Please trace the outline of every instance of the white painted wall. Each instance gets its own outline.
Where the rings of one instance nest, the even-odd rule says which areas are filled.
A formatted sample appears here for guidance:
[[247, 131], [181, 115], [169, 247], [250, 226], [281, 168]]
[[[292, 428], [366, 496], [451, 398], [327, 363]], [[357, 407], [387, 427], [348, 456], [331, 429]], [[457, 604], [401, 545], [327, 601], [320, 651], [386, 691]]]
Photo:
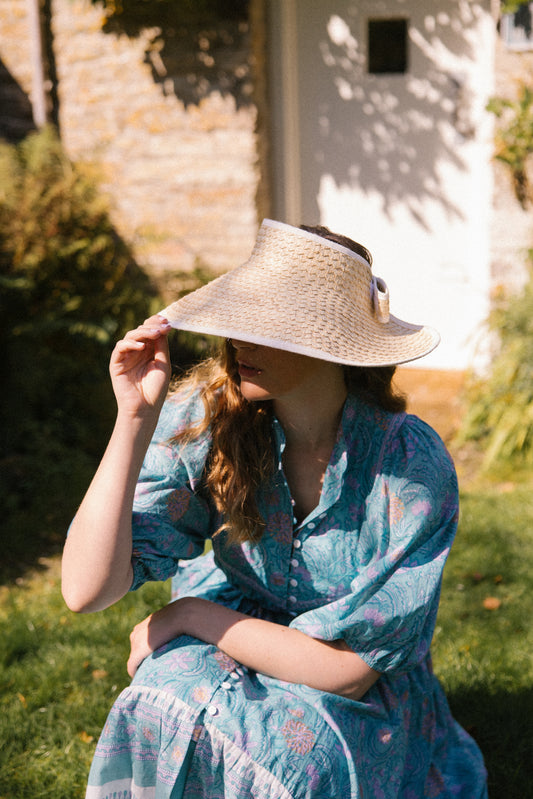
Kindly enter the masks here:
[[[273, 153], [276, 188], [274, 215], [290, 223], [325, 224], [362, 242], [374, 254], [374, 272], [388, 281], [392, 312], [403, 319], [430, 324], [441, 331], [442, 341], [436, 352], [416, 364], [426, 368], [462, 369], [483, 358], [477, 351], [479, 332], [489, 309], [492, 119], [484, 110], [493, 86], [494, 24], [490, 15], [490, 0], [444, 0], [440, 3], [416, 0], [273, 0], [271, 20], [273, 109]], [[407, 17], [409, 21], [409, 69], [402, 75], [368, 75], [366, 69], [366, 28], [368, 18]]]

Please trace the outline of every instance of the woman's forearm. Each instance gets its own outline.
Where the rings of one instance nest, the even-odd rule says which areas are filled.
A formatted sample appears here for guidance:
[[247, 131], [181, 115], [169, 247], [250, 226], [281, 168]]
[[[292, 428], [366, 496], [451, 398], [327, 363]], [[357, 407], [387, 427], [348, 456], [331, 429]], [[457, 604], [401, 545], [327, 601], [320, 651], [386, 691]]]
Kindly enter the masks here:
[[215, 644], [223, 651], [248, 668], [288, 682], [304, 684], [310, 687], [356, 699], [360, 699], [380, 676], [341, 641], [327, 642], [315, 639], [296, 629], [250, 617], [214, 603], [197, 600], [191, 606], [189, 620], [185, 614], [185, 628], [190, 627], [190, 633], [204, 641]]
[[132, 580], [131, 554], [132, 550], [131, 517], [135, 488], [141, 466], [157, 420], [134, 420], [119, 414], [110, 441], [97, 471], [72, 523], [64, 548], [62, 566], [62, 589], [65, 600], [70, 609], [77, 612], [92, 612], [109, 606], [119, 599], [129, 590]]
[[119, 599], [128, 591], [132, 582], [131, 552], [132, 548], [131, 514], [136, 484], [145, 454], [155, 429], [168, 389], [170, 373], [170, 362], [167, 337], [171, 325], [159, 316], [152, 316], [115, 344], [110, 363], [110, 374], [118, 408], [117, 420], [103, 459], [71, 526], [64, 550], [62, 572], [62, 591], [68, 606], [74, 611], [87, 612], [105, 608]]
[[140, 653], [129, 665], [130, 674], [134, 673], [136, 665], [148, 653], [144, 646], [152, 650], [171, 638], [181, 634], [188, 634], [208, 643], [214, 644], [231, 657], [246, 667], [284, 681], [308, 685], [310, 687], [359, 700], [379, 677], [379, 673], [371, 668], [342, 641], [327, 642], [315, 639], [298, 630], [247, 616], [212, 602], [196, 598], [183, 598], [159, 611], [140, 625], [132, 635], [132, 652], [136, 635]]

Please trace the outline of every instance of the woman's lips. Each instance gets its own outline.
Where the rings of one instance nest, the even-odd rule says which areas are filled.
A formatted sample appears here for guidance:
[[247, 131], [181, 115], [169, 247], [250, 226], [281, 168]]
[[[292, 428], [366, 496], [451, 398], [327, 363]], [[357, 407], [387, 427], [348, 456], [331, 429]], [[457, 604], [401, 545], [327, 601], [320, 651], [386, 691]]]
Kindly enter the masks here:
[[251, 378], [259, 376], [262, 372], [262, 370], [249, 364], [242, 362], [238, 362], [238, 366], [239, 376], [247, 378]]

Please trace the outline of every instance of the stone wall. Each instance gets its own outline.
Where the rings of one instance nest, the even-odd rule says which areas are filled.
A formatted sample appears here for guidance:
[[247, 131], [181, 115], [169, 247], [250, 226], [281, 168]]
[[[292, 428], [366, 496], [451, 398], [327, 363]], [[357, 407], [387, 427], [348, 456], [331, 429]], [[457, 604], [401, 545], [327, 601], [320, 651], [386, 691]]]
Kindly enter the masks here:
[[[223, 271], [243, 261], [251, 250], [257, 228], [256, 195], [259, 183], [256, 137], [256, 107], [252, 97], [249, 24], [241, 20], [226, 21], [217, 28], [185, 29], [178, 19], [165, 21], [165, 27], [140, 28], [133, 36], [108, 23], [103, 6], [84, 0], [51, 0], [51, 16], [61, 138], [71, 159], [85, 163], [99, 178], [102, 190], [109, 196], [116, 228], [133, 247], [138, 262], [147, 266], [166, 292], [175, 288], [173, 273], [200, 265], [212, 271]], [[22, 91], [29, 94], [31, 86], [26, 0], [2, 0], [0, 31], [0, 58]]]
[[[58, 118], [62, 138], [69, 155], [99, 176], [102, 188], [109, 196], [116, 227], [131, 245], [140, 264], [146, 265], [170, 297], [176, 285], [175, 273], [201, 265], [217, 273], [244, 261], [252, 246], [259, 218], [270, 214], [268, 105], [265, 16], [268, 0], [250, 0], [250, 21], [232, 20], [216, 27], [192, 29], [166, 17], [162, 24], [126, 30], [110, 23], [103, 6], [84, 0], [41, 0], [51, 19], [54, 71], [57, 82]], [[27, 0], [0, 0], [0, 135], [17, 140], [32, 127], [30, 98], [32, 81]], [[491, 241], [492, 281], [495, 294], [503, 287], [517, 289], [525, 277], [526, 251], [532, 244], [532, 209], [522, 209], [515, 197], [510, 176], [504, 166], [494, 162], [493, 236]], [[498, 37], [495, 58], [495, 96], [514, 96], [524, 80], [533, 85], [533, 53], [510, 52]], [[494, 2], [495, 22], [499, 6]]]

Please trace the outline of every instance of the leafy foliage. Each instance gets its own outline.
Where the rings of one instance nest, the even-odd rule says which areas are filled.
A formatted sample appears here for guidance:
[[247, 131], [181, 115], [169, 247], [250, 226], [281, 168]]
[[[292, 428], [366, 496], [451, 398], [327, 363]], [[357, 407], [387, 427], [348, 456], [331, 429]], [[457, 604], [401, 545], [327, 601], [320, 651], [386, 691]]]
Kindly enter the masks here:
[[533, 90], [524, 84], [517, 100], [512, 100], [504, 98], [492, 98], [487, 107], [502, 123], [496, 134], [496, 158], [504, 163], [510, 168], [513, 178], [516, 197], [524, 208], [531, 199], [531, 189], [528, 178], [527, 169], [529, 157], [533, 154]]
[[[520, 295], [502, 298], [488, 319], [488, 327], [496, 347], [488, 375], [472, 378], [466, 397], [468, 406], [457, 443], [475, 439], [484, 447], [484, 469], [492, 469], [498, 464], [502, 466], [521, 463], [529, 467], [533, 462], [533, 272], [530, 268], [529, 279]], [[533, 154], [533, 89], [523, 84], [518, 99], [493, 98], [487, 106], [502, 122], [496, 134], [496, 158], [508, 166], [513, 177], [516, 196], [523, 208], [533, 199], [527, 171]], [[529, 258], [533, 261], [533, 250]]]
[[521, 294], [504, 302], [492, 312], [488, 323], [497, 343], [497, 348], [488, 375], [472, 378], [467, 394], [468, 406], [460, 433], [460, 441], [477, 440], [484, 446], [484, 468], [491, 468], [498, 462], [522, 462], [528, 465], [533, 464], [533, 272]]
[[514, 13], [522, 6], [528, 4], [531, 0], [501, 0], [501, 13], [504, 14], [510, 13]]
[[147, 276], [135, 263], [128, 248], [113, 229], [106, 205], [93, 182], [66, 157], [52, 128], [30, 136], [17, 146], [0, 142], [0, 329], [3, 345], [3, 388], [0, 398], [0, 464], [3, 474], [0, 491], [6, 534], [34, 522], [27, 510], [42, 500], [54, 521], [57, 504], [50, 502], [49, 491], [57, 491], [57, 498], [69, 494], [76, 475], [100, 453], [108, 434], [114, 411], [114, 401], [109, 385], [107, 365], [114, 340], [149, 314], [156, 295]]

